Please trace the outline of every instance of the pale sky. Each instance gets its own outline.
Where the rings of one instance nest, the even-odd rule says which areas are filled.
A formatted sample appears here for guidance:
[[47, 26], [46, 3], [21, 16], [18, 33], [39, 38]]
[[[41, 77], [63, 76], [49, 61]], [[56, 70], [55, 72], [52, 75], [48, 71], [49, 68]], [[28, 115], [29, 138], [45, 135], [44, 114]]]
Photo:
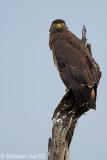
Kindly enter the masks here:
[[91, 42], [93, 55], [100, 66], [103, 73], [102, 79], [98, 88], [97, 109], [96, 111], [90, 111], [84, 116], [80, 118], [77, 125], [71, 146], [70, 159], [77, 160], [107, 160], [107, 121], [106, 94], [107, 94], [106, 90], [107, 74], [106, 69], [107, 57], [106, 53], [107, 49], [106, 39], [107, 35], [107, 0], [80, 0], [82, 1], [74, 0], [53, 0], [55, 1], [47, 0], [0, 0], [0, 153], [29, 154], [47, 154], [48, 139], [51, 135], [51, 129], [52, 125], [51, 118], [55, 108], [60, 101], [65, 92], [65, 88], [54, 65], [51, 52], [48, 45], [49, 37], [49, 33], [48, 31], [52, 21], [57, 18], [61, 18], [65, 20], [69, 29], [79, 37], [81, 37], [82, 24], [86, 25], [88, 42]]

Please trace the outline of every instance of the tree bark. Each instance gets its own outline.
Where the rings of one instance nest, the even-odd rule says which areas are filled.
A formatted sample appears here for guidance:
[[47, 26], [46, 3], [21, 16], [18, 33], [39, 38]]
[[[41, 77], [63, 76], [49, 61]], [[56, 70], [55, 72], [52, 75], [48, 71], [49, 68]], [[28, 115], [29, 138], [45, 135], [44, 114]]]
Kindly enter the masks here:
[[72, 90], [69, 90], [64, 96], [59, 104], [55, 110], [53, 116], [53, 121], [52, 136], [53, 137], [49, 138], [48, 145], [48, 160], [68, 160], [69, 158], [69, 149], [70, 143], [71, 143], [75, 128], [77, 121], [79, 118], [81, 116], [90, 109], [83, 105], [84, 106], [77, 104], [72, 93]]

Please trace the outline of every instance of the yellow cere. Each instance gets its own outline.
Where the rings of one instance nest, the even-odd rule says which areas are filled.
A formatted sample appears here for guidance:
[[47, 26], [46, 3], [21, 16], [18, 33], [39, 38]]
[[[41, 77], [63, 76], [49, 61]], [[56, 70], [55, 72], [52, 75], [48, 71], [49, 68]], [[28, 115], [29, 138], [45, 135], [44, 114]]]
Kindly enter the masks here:
[[63, 27], [64, 25], [64, 23], [54, 23], [53, 26], [54, 28], [58, 28], [58, 29]]

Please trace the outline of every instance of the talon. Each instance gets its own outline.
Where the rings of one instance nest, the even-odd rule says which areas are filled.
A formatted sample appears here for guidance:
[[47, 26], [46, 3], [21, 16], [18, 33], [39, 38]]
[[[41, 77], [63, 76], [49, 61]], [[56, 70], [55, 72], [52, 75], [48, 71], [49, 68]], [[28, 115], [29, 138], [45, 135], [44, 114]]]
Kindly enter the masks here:
[[91, 97], [94, 98], [95, 98], [95, 93], [94, 88], [91, 92]]

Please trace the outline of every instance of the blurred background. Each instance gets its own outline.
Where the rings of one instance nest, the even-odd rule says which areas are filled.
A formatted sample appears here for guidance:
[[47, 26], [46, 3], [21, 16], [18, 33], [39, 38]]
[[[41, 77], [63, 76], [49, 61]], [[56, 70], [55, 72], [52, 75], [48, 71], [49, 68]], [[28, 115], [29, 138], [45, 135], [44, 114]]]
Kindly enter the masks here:
[[107, 160], [107, 125], [106, 90], [107, 74], [106, 70], [107, 56], [106, 54], [107, 48], [106, 40], [107, 36], [107, 17], [106, 19], [107, 11], [107, 0], [80, 0], [82, 1], [74, 0], [56, 0], [52, 1], [48, 0], [43, 1], [41, 0], [0, 0], [0, 154], [4, 153], [17, 154], [47, 154], [48, 139], [51, 135], [52, 122], [51, 119], [53, 112], [55, 108], [61, 99], [65, 92], [65, 88], [53, 63], [52, 54], [48, 46], [49, 38], [49, 28], [53, 20], [59, 18], [64, 19], [67, 25], [72, 32], [81, 38], [82, 25], [87, 26], [87, 37], [92, 46], [93, 55], [100, 66], [103, 73], [102, 79], [98, 88], [97, 107], [97, 111], [89, 111], [86, 115], [82, 116], [78, 122], [70, 149], [70, 159], [77, 160], [91, 160]]

